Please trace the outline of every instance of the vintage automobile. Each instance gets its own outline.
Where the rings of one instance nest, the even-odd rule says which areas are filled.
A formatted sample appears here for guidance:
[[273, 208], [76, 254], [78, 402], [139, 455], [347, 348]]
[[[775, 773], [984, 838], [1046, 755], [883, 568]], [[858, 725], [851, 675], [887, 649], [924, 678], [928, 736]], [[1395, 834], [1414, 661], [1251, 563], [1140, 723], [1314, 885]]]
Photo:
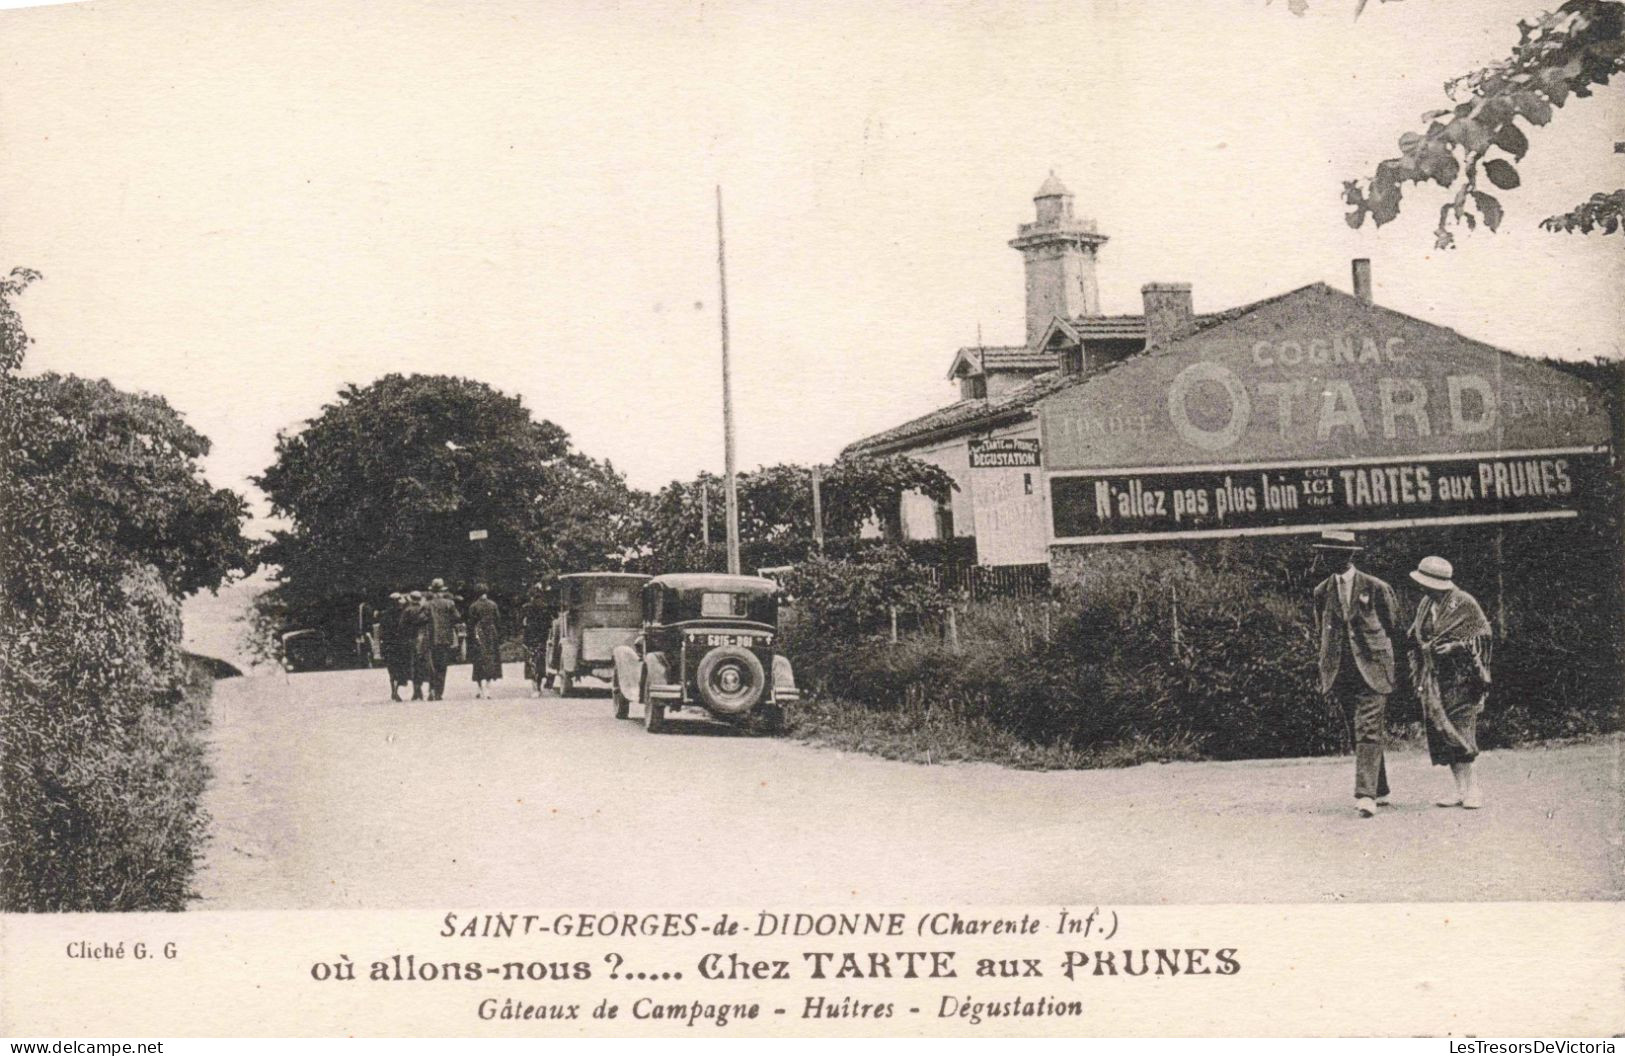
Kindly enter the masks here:
[[280, 639], [283, 665], [286, 670], [293, 672], [324, 670], [332, 666], [332, 656], [326, 636], [318, 629], [305, 628], [283, 633]]
[[633, 701], [644, 707], [645, 725], [650, 732], [661, 732], [671, 711], [700, 708], [715, 719], [738, 724], [755, 715], [772, 731], [783, 730], [788, 706], [800, 698], [789, 659], [778, 652], [777, 584], [764, 577], [692, 573], [656, 576], [642, 587], [642, 632], [634, 642], [615, 648], [613, 694], [616, 718], [627, 718]]
[[651, 578], [637, 573], [591, 572], [559, 576], [558, 614], [550, 627], [545, 652], [544, 685], [551, 687], [556, 679], [562, 696], [572, 696], [577, 680], [587, 674], [608, 680], [612, 673], [614, 648], [632, 642], [640, 632], [638, 589]]

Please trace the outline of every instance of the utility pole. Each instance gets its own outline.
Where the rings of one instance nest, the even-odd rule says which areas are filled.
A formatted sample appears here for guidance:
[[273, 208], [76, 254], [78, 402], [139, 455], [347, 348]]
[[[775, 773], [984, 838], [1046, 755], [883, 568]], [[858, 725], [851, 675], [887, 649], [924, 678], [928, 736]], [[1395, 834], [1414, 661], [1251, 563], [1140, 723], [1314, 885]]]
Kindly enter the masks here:
[[824, 536], [822, 520], [822, 498], [821, 494], [822, 478], [822, 465], [813, 465], [811, 472], [812, 503], [813, 511], [813, 537], [817, 551], [821, 554], [824, 548]]
[[719, 184], [716, 189], [722, 366], [722, 382], [725, 454], [725, 494], [727, 541], [727, 570], [729, 574], [741, 574], [736, 479], [735, 444], [731, 389], [724, 226], [721, 188]]

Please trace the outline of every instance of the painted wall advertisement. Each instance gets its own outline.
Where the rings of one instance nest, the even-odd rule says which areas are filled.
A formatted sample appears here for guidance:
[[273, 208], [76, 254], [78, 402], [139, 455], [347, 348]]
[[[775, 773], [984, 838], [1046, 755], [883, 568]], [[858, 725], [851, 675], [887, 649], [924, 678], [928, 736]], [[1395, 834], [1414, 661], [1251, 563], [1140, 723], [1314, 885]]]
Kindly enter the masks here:
[[1428, 521], [1471, 523], [1575, 516], [1612, 470], [1607, 412], [1591, 385], [1554, 367], [1471, 341], [1455, 333], [1318, 286], [1303, 289], [1160, 351], [1135, 359], [1045, 401], [1039, 413], [1049, 475], [1052, 541], [1062, 543], [1316, 531], [1328, 527], [1402, 527]]
[[1261, 534], [1316, 530], [1328, 525], [1368, 529], [1409, 526], [1425, 520], [1452, 523], [1573, 516], [1586, 495], [1595, 494], [1608, 467], [1607, 451], [1572, 449], [1518, 456], [1335, 464], [1266, 466], [1070, 475], [1051, 481], [1056, 537], [1107, 542], [1190, 533]]

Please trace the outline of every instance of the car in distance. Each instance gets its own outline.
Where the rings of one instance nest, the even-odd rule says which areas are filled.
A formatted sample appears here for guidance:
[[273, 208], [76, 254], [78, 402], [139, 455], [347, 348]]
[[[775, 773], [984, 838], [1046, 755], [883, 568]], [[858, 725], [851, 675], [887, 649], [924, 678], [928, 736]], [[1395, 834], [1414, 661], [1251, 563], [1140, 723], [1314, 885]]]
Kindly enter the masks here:
[[660, 575], [646, 582], [641, 591], [641, 633], [634, 642], [615, 648], [613, 694], [616, 718], [627, 718], [633, 701], [643, 705], [646, 729], [660, 733], [670, 712], [698, 708], [718, 720], [739, 725], [754, 716], [775, 732], [783, 730], [789, 705], [800, 699], [790, 660], [778, 651], [777, 584], [763, 577], [698, 573]]
[[291, 672], [303, 672], [329, 669], [332, 665], [332, 657], [326, 636], [319, 629], [306, 628], [285, 632], [280, 638], [283, 668]]
[[609, 680], [613, 673], [613, 652], [617, 646], [631, 643], [641, 632], [639, 588], [650, 579], [647, 575], [611, 572], [587, 572], [559, 576], [558, 614], [551, 625], [545, 651], [544, 685], [551, 687], [556, 679], [562, 696], [572, 696], [577, 679], [589, 674]]

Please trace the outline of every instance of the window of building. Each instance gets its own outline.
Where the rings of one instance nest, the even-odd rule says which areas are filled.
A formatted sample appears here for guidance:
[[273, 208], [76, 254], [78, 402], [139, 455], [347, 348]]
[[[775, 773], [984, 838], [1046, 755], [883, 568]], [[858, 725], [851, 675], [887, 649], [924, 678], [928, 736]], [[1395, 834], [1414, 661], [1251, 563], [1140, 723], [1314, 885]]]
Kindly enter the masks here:
[[1061, 359], [1063, 373], [1068, 374], [1083, 374], [1084, 364], [1083, 351], [1081, 345], [1062, 350]]
[[1024, 494], [1029, 495], [1033, 495], [1033, 475], [1029, 472], [1023, 474]]
[[987, 398], [987, 385], [985, 375], [974, 375], [961, 377], [962, 398], [978, 399]]
[[935, 511], [936, 535], [939, 540], [952, 540], [955, 536], [953, 511], [951, 502], [937, 503]]

